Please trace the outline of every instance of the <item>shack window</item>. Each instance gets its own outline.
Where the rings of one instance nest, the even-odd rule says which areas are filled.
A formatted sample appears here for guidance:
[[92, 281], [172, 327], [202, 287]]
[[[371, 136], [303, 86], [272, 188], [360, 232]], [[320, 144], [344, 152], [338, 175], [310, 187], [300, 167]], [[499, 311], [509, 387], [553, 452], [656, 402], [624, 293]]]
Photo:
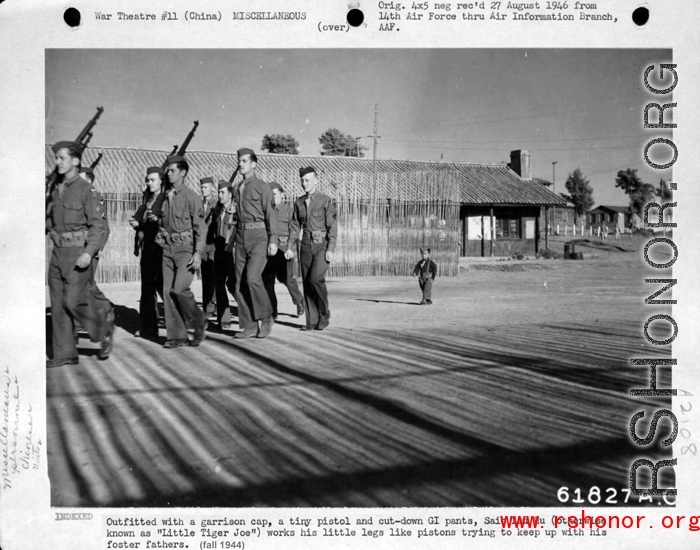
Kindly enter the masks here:
[[504, 238], [521, 238], [520, 225], [520, 220], [516, 218], [517, 219], [497, 219], [497, 236], [500, 236]]

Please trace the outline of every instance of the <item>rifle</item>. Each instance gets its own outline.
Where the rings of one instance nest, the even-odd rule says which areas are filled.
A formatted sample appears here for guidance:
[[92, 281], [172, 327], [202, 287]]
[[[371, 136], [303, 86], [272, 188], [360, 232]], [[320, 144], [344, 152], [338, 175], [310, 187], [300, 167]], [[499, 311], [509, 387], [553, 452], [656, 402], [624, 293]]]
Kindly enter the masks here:
[[102, 152], [101, 154], [100, 152], [98, 156], [92, 163], [91, 162], [90, 169], [93, 170], [96, 168], [100, 161], [103, 156]]
[[[198, 121], [194, 121], [194, 125], [193, 127], [186, 137], [179, 149], [177, 149], [177, 144], [174, 148], [170, 156], [175, 155], [184, 156], [189, 145], [189, 144], [193, 138], [199, 123]], [[162, 166], [164, 170], [167, 166], [167, 157]]]
[[[79, 154], [82, 154], [93, 136], [92, 131], [104, 109], [103, 107], [98, 107], [97, 112], [90, 120], [79, 134], [75, 141], [78, 147]], [[55, 187], [58, 175], [55, 169], [46, 177], [46, 186], [45, 205], [48, 213], [48, 209], [52, 194]]]
[[238, 165], [229, 179], [229, 183], [233, 183], [240, 169], [240, 168]]

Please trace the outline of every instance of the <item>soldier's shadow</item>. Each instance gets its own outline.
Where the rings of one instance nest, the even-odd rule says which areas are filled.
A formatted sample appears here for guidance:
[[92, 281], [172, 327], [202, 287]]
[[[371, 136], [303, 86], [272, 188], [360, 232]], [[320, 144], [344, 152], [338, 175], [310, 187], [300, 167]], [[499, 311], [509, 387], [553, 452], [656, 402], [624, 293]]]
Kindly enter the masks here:
[[[123, 306], [112, 304], [115, 315], [115, 325], [133, 334], [138, 330], [140, 323], [139, 314], [135, 309]], [[53, 333], [51, 313], [51, 307], [45, 307], [45, 337], [46, 354], [48, 358], [53, 358], [53, 342], [52, 344]], [[86, 338], [89, 340], [89, 336], [83, 327], [76, 323], [76, 330], [75, 334], [80, 356], [94, 356], [99, 354], [98, 349], [80, 347], [80, 340]]]
[[140, 317], [139, 313], [136, 309], [112, 303], [115, 316], [115, 325], [133, 335], [140, 329]]
[[[237, 327], [238, 321], [238, 308], [234, 301], [234, 303], [229, 305], [232, 327], [231, 329], [222, 331], [219, 326], [217, 322], [211, 319], [209, 321], [207, 332], [220, 333], [224, 334], [233, 330]], [[198, 304], [202, 307], [199, 301]]]
[[386, 303], [395, 304], [412, 305], [416, 306], [419, 305], [423, 305], [418, 302], [414, 302], [412, 301], [408, 302], [398, 301], [387, 300], [367, 299], [355, 299], [358, 301], [364, 301], [378, 303]]

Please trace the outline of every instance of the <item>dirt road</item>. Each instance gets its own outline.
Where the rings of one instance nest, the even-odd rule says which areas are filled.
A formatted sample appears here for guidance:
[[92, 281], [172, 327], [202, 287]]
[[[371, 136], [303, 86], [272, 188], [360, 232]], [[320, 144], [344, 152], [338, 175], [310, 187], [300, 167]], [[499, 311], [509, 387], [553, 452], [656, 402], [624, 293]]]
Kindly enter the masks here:
[[[420, 294], [415, 278], [334, 279], [329, 282], [332, 316], [329, 330], [301, 333], [290, 299], [279, 290], [281, 315], [269, 339], [238, 341], [213, 330], [199, 348], [166, 349], [132, 335], [138, 327], [138, 284], [101, 285], [117, 309], [119, 327], [112, 357], [98, 362], [95, 345], [81, 339], [81, 364], [47, 371], [49, 459], [53, 506], [561, 506], [556, 494], [559, 487], [580, 488], [584, 497], [597, 485], [608, 505], [623, 504], [632, 460], [651, 455], [628, 441], [629, 419], [638, 410], [656, 411], [659, 405], [628, 396], [629, 387], [648, 387], [648, 370], [628, 366], [630, 356], [661, 357], [663, 352], [643, 339], [645, 285], [638, 254], [605, 254], [583, 261], [492, 262], [470, 264], [459, 279], [437, 278], [433, 306], [419, 306]], [[659, 387], [669, 387], [669, 374], [660, 368]]]

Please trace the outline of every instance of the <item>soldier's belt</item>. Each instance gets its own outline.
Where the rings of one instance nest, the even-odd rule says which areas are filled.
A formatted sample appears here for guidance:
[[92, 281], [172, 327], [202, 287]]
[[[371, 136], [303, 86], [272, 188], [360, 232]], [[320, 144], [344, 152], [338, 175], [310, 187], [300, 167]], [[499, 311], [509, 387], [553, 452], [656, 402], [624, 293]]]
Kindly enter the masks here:
[[278, 238], [280, 246], [281, 245], [285, 245], [288, 243], [289, 237], [287, 236], [279, 236]]
[[318, 244], [324, 241], [327, 233], [326, 230], [319, 230], [313, 231], [305, 229], [304, 228], [303, 233], [305, 239], [311, 239], [314, 244]]
[[242, 222], [238, 224], [238, 228], [243, 230], [256, 229], [264, 228], [266, 227], [265, 222], [252, 222], [242, 223]]
[[87, 241], [88, 231], [86, 230], [72, 232], [56, 233], [54, 239], [53, 238], [55, 246], [63, 248], [64, 247], [83, 247]]
[[193, 243], [193, 234], [192, 229], [181, 232], [169, 232], [163, 228], [160, 228], [155, 240], [156, 243], [162, 246], [183, 245], [188, 245]]

